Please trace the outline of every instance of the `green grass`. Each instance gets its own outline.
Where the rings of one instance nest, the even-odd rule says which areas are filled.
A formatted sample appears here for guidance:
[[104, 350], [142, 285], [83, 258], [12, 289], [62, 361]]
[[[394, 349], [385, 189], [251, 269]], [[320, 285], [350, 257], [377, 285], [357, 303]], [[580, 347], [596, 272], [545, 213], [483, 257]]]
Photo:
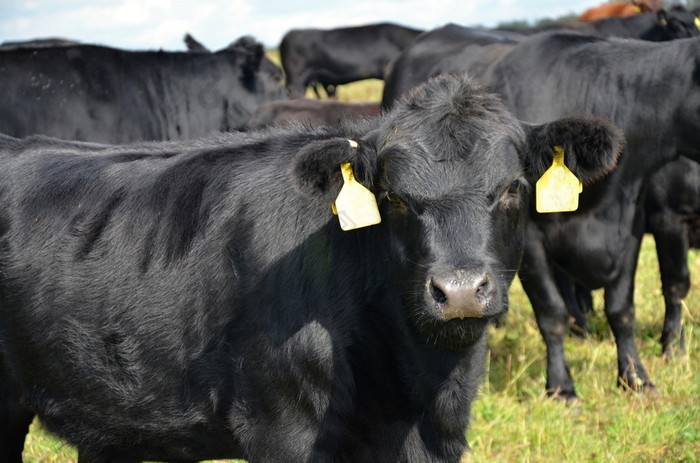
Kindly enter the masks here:
[[[467, 434], [473, 451], [464, 457], [463, 462], [544, 462], [559, 461], [584, 462], [700, 462], [700, 362], [697, 357], [700, 346], [700, 288], [694, 287], [687, 298], [684, 317], [688, 355], [668, 361], [660, 356], [661, 350], [658, 340], [663, 322], [664, 306], [653, 239], [647, 236], [644, 240], [636, 279], [635, 302], [637, 310], [636, 338], [641, 357], [658, 390], [657, 397], [646, 397], [624, 391], [616, 386], [616, 354], [614, 340], [602, 313], [602, 291], [595, 292], [595, 334], [587, 339], [567, 338], [565, 350], [582, 401], [572, 406], [545, 397], [545, 349], [536, 325], [531, 307], [518, 282], [511, 289], [511, 308], [504, 326], [491, 330], [490, 372], [479, 399], [473, 409], [472, 427]], [[692, 251], [689, 259], [692, 275], [700, 275], [700, 252]]]
[[[647, 236], [643, 243], [636, 282], [635, 299], [637, 310], [636, 338], [641, 357], [658, 390], [657, 398], [645, 397], [619, 389], [616, 385], [616, 357], [613, 337], [602, 313], [602, 293], [594, 293], [596, 309], [592, 322], [595, 334], [585, 339], [567, 337], [565, 349], [581, 401], [578, 405], [570, 406], [544, 397], [545, 373], [545, 348], [535, 322], [531, 307], [517, 280], [511, 289], [511, 308], [504, 326], [491, 329], [489, 372], [472, 411], [472, 424], [467, 434], [472, 450], [464, 456], [463, 463], [498, 462], [630, 462], [700, 462], [700, 284], [700, 251], [692, 251], [689, 259], [695, 284], [686, 300], [687, 307], [684, 314], [688, 355], [668, 361], [660, 356], [661, 349], [658, 340], [663, 322], [664, 307], [653, 240]], [[24, 457], [26, 462], [75, 462], [75, 450], [43, 432], [36, 421], [26, 442]], [[379, 100], [382, 82], [362, 81], [339, 88], [339, 95], [350, 101]]]

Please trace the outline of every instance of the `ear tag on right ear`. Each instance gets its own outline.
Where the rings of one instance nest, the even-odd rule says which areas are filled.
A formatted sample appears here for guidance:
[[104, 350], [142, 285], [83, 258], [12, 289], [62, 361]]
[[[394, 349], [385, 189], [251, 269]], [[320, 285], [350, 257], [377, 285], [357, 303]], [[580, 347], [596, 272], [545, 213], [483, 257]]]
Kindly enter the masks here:
[[377, 224], [381, 222], [381, 218], [374, 194], [356, 180], [350, 163], [346, 162], [341, 164], [341, 172], [344, 180], [344, 184], [333, 206], [333, 212], [338, 215], [342, 230], [346, 231]]
[[697, 28], [700, 29], [700, 17], [697, 17], [694, 19], [694, 23]]
[[536, 183], [536, 209], [539, 213], [562, 212], [575, 211], [578, 207], [578, 198], [579, 194], [582, 190], [582, 184], [578, 178], [568, 169], [564, 163], [564, 152], [561, 147], [555, 146], [552, 166], [548, 169]]

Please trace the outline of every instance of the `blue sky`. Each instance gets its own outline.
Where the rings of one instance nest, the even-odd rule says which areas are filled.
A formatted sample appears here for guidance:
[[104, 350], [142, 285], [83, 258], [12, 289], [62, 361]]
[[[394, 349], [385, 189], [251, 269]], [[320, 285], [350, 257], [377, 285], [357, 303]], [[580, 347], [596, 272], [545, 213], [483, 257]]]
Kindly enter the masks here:
[[54, 36], [130, 49], [153, 49], [184, 50], [182, 38], [187, 31], [211, 49], [221, 48], [242, 35], [251, 34], [269, 47], [275, 48], [288, 29], [309, 27], [330, 28], [388, 21], [423, 29], [430, 29], [451, 22], [466, 25], [494, 26], [501, 21], [521, 19], [532, 20], [580, 12], [606, 0], [439, 0], [435, 1], [415, 0], [384, 0], [374, 1], [356, 0], [337, 2], [330, 0], [291, 1], [287, 0], [202, 0], [197, 2], [181, 0], [0, 0], [0, 41], [19, 40]]

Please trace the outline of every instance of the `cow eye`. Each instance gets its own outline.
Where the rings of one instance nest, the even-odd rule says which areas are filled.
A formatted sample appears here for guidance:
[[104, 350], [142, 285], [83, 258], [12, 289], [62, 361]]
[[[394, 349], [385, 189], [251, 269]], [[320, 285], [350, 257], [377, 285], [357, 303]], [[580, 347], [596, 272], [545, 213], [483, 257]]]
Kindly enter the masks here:
[[516, 194], [520, 189], [522, 185], [522, 183], [519, 179], [515, 179], [509, 186], [507, 192], [510, 194]]
[[405, 204], [402, 198], [394, 192], [387, 191], [385, 195], [385, 197], [389, 204], [394, 207], [403, 207]]
[[402, 201], [401, 200], [400, 198], [396, 193], [392, 192], [386, 192], [386, 199], [392, 204], [396, 205], [400, 205]]
[[503, 193], [500, 199], [500, 203], [501, 207], [508, 208], [518, 207], [521, 203], [522, 197], [521, 199], [522, 194], [521, 194], [524, 187], [528, 186], [527, 182], [522, 178], [518, 178], [510, 183]]

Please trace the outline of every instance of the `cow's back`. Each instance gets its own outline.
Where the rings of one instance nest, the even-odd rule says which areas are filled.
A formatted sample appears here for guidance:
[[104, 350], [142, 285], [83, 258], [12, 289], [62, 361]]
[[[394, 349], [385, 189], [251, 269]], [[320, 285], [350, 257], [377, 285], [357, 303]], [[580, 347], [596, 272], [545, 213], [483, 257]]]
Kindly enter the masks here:
[[[247, 352], [246, 343], [282, 343], [298, 325], [290, 320], [303, 315], [278, 311], [297, 294], [309, 294], [306, 287], [280, 289], [276, 280], [304, 256], [297, 250], [320, 226], [314, 217], [328, 213], [302, 199], [290, 184], [287, 173], [289, 158], [274, 155], [237, 135], [173, 145], [157, 144], [117, 147], [32, 138], [24, 142], [8, 137], [0, 138], [0, 192], [3, 251], [0, 260], [0, 337], [5, 345], [22, 346], [23, 365], [4, 369], [37, 386], [24, 398], [42, 417], [43, 424], [76, 445], [134, 448], [137, 454], [151, 454], [158, 459], [203, 459], [202, 455], [242, 456], [241, 444], [231, 437], [226, 420], [233, 394], [244, 393], [247, 386], [239, 383], [234, 357], [228, 352]], [[349, 328], [351, 323], [332, 310], [335, 322], [317, 318], [335, 333], [334, 322]], [[274, 237], [264, 231], [277, 227], [298, 230], [294, 235]], [[254, 268], [236, 267], [244, 256], [257, 264]], [[294, 147], [302, 141], [286, 137], [279, 146]], [[296, 214], [284, 214], [293, 209], [307, 220], [300, 230]], [[87, 409], [76, 402], [74, 397], [101, 406]], [[19, 353], [3, 353], [11, 362]], [[277, 207], [272, 209], [268, 197], [274, 197]]]
[[116, 143], [144, 140], [182, 139], [201, 136], [214, 131], [235, 129], [243, 126], [258, 103], [283, 97], [281, 83], [263, 82], [256, 74], [246, 89], [241, 70], [245, 59], [238, 52], [227, 50], [214, 54], [154, 52], [131, 52], [104, 47], [80, 45], [72, 46], [0, 51], [0, 75], [4, 83], [0, 91], [7, 104], [0, 113], [0, 131], [18, 137], [39, 134], [67, 139]]

